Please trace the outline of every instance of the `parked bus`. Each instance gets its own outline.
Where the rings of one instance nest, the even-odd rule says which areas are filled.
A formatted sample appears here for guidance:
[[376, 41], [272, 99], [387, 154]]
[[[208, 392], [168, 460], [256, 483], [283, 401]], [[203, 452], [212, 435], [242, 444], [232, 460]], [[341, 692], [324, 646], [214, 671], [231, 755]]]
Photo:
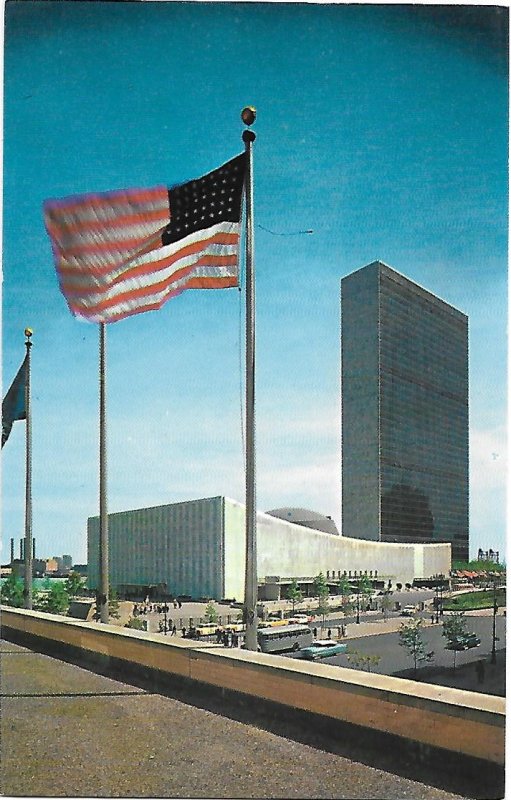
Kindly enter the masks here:
[[263, 628], [259, 629], [257, 633], [258, 643], [258, 649], [262, 652], [268, 653], [275, 652], [295, 651], [312, 644], [313, 638], [311, 629], [306, 625], [286, 625], [286, 626]]

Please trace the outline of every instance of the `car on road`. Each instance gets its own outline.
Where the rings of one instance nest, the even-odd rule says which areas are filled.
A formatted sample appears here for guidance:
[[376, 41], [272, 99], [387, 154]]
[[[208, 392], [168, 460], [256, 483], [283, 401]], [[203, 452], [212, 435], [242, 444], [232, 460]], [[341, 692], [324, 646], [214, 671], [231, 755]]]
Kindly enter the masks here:
[[[214, 635], [219, 627], [217, 623], [203, 623], [203, 624], [196, 626], [194, 630], [195, 636], [197, 638], [204, 636], [209, 636]], [[222, 630], [222, 628], [219, 629]]]
[[416, 607], [413, 605], [405, 605], [401, 612], [401, 616], [405, 616], [410, 617], [414, 616], [414, 615], [416, 611]]
[[314, 640], [311, 645], [302, 649], [302, 658], [309, 660], [314, 660], [340, 654], [346, 652], [347, 646], [346, 644], [341, 644], [330, 639], [323, 640]]
[[455, 650], [459, 651], [476, 647], [481, 644], [481, 639], [474, 633], [468, 633], [457, 637], [447, 644], [445, 649], [451, 650]]
[[289, 618], [288, 617], [286, 621], [290, 624], [306, 624], [308, 623], [313, 619], [309, 616], [304, 614], [297, 614]]
[[284, 626], [288, 626], [288, 621], [289, 620], [275, 617], [270, 617], [265, 621], [260, 619], [258, 623], [258, 628], [263, 628]]

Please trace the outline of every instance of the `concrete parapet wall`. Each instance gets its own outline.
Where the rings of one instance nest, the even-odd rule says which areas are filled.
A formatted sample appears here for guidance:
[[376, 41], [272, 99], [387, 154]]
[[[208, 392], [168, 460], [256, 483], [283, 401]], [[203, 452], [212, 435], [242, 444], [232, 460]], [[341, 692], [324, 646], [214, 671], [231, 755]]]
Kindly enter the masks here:
[[251, 698], [268, 701], [395, 736], [447, 751], [497, 764], [504, 764], [505, 702], [503, 698], [342, 668], [238, 650], [227, 650], [207, 644], [177, 639], [173, 641], [131, 630], [73, 620], [39, 612], [2, 607], [2, 626], [7, 637], [10, 631], [23, 635], [26, 640], [33, 637], [107, 657], [211, 686], [239, 693]]

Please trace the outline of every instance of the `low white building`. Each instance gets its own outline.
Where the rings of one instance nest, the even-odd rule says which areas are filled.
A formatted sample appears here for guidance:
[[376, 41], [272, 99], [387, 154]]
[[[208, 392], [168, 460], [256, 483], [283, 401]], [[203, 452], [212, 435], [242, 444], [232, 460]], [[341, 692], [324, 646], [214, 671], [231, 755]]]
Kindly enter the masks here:
[[[208, 498], [109, 514], [109, 562], [110, 582], [113, 587], [165, 584], [171, 594], [200, 597], [243, 599], [245, 564], [245, 506], [224, 496]], [[451, 547], [449, 543], [423, 544], [387, 543], [345, 537], [291, 522], [266, 513], [257, 513], [257, 560], [259, 581], [264, 582], [266, 576], [304, 577], [317, 575], [321, 571], [332, 576], [348, 572], [352, 575], [366, 571], [396, 583], [412, 582], [414, 578], [428, 578], [437, 574], [448, 575], [451, 565]], [[99, 582], [98, 558], [99, 517], [88, 519], [88, 586], [95, 589]]]

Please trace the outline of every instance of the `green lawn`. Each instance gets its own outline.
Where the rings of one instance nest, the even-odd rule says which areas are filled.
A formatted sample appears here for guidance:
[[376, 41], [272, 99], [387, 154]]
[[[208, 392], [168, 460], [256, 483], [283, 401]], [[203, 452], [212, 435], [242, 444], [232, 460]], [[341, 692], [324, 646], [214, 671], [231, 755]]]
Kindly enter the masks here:
[[[493, 590], [468, 592], [449, 599], [444, 602], [443, 607], [446, 610], [472, 610], [493, 607]], [[500, 608], [506, 605], [506, 593], [505, 589], [498, 589], [496, 596], [498, 608]]]

